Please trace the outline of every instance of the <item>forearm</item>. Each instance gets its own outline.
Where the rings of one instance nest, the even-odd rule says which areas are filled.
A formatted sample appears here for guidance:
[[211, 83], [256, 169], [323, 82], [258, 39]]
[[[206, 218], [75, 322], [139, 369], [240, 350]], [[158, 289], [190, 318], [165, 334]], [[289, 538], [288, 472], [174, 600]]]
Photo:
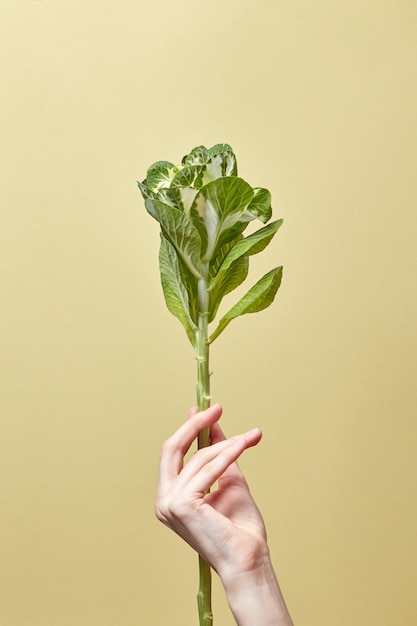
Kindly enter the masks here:
[[283, 597], [269, 557], [260, 567], [255, 570], [234, 575], [230, 573], [222, 576], [222, 580], [231, 610], [239, 626], [294, 626]]

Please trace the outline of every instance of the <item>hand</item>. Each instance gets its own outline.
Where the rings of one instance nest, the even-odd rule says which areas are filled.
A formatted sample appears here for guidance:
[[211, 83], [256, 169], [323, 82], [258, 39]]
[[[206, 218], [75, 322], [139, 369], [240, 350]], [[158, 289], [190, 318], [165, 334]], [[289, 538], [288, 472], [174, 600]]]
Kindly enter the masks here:
[[[222, 412], [220, 405], [216, 405], [198, 414], [197, 409], [192, 409], [188, 419], [173, 436], [166, 441], [162, 450], [157, 500], [155, 510], [157, 518], [178, 534], [204, 558], [221, 577], [232, 610], [239, 626], [291, 626], [292, 622], [285, 605], [270, 559], [265, 528], [261, 515], [249, 491], [248, 485], [236, 462], [244, 450], [259, 443], [263, 433], [257, 428], [240, 435], [226, 439], [218, 423]], [[184, 457], [200, 430], [210, 426], [212, 445], [197, 452], [184, 467]], [[217, 480], [218, 488], [210, 493], [206, 493]]]
[[[246, 482], [235, 461], [245, 449], [258, 443], [262, 435], [258, 428], [227, 440], [217, 422], [221, 415], [221, 406], [215, 405], [202, 413], [193, 408], [186, 423], [164, 444], [161, 458], [159, 484], [156, 508], [157, 517], [189, 543], [219, 574], [231, 567], [243, 571], [255, 568], [268, 554], [265, 529], [260, 513], [251, 496]], [[201, 429], [210, 426], [212, 445], [197, 452], [185, 467], [183, 462], [185, 454]], [[206, 493], [218, 479], [218, 489], [210, 494]]]

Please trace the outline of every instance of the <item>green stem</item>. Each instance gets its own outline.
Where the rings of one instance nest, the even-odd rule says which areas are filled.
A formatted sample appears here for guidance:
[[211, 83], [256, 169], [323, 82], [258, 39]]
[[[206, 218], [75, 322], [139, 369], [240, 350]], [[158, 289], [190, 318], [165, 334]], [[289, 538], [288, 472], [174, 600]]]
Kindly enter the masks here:
[[[211, 399], [210, 394], [209, 352], [208, 331], [209, 292], [207, 290], [207, 280], [201, 279], [198, 286], [199, 305], [198, 328], [196, 335], [197, 369], [197, 400], [199, 411], [204, 410], [210, 406]], [[213, 617], [211, 603], [211, 570], [209, 565], [199, 554], [199, 587], [197, 597], [200, 626], [212, 626], [213, 622]], [[209, 445], [210, 445], [210, 432], [209, 428], [205, 428], [198, 434], [198, 450]]]

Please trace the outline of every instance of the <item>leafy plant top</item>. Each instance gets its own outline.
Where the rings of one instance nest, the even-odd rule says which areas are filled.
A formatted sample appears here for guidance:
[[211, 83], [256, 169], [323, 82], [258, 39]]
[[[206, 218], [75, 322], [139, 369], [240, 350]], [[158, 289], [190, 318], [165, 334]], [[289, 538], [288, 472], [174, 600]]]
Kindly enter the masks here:
[[[162, 286], [167, 307], [182, 323], [193, 346], [197, 348], [203, 316], [208, 324], [214, 320], [222, 299], [241, 284], [248, 275], [249, 257], [262, 251], [270, 242], [281, 225], [283, 220], [269, 222], [272, 214], [270, 193], [266, 188], [254, 187], [238, 176], [236, 157], [229, 144], [217, 144], [209, 149], [199, 145], [183, 158], [180, 166], [166, 161], [159, 161], [150, 166], [145, 181], [138, 183], [149, 214], [159, 222], [161, 229], [161, 240], [159, 260]], [[232, 320], [244, 314], [260, 311], [271, 304], [281, 283], [282, 267], [277, 267], [266, 274], [222, 317], [213, 333], [205, 341], [209, 343], [213, 342]], [[266, 225], [245, 238], [243, 234], [251, 220], [259, 220]]]

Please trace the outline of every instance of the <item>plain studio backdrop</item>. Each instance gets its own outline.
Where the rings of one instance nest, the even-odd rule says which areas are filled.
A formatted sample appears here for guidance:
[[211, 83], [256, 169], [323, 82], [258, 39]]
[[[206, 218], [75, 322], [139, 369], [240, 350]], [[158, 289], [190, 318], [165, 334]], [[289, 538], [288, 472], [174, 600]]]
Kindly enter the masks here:
[[[275, 218], [284, 218], [284, 225], [268, 249], [253, 261], [248, 286], [273, 266], [284, 264], [284, 280], [275, 302], [267, 311], [233, 321], [212, 349], [212, 392], [224, 408], [223, 426], [228, 435], [259, 425], [265, 436], [259, 447], [247, 452], [241, 464], [265, 518], [273, 559], [296, 626], [394, 626], [417, 623], [417, 537], [417, 379], [417, 176], [417, 4], [410, 0], [259, 0], [163, 1], [55, 0], [0, 0], [0, 213], [0, 403], [0, 623], [5, 626], [191, 626], [196, 624], [197, 559], [193, 551], [154, 519], [153, 507], [161, 442], [179, 426], [195, 398], [195, 358], [182, 327], [166, 310], [159, 282], [157, 223], [146, 213], [136, 183], [156, 159], [177, 162], [195, 146], [229, 142], [237, 154], [240, 175], [252, 185], [271, 189]], [[214, 591], [215, 624], [226, 626], [234, 623], [217, 580]]]

